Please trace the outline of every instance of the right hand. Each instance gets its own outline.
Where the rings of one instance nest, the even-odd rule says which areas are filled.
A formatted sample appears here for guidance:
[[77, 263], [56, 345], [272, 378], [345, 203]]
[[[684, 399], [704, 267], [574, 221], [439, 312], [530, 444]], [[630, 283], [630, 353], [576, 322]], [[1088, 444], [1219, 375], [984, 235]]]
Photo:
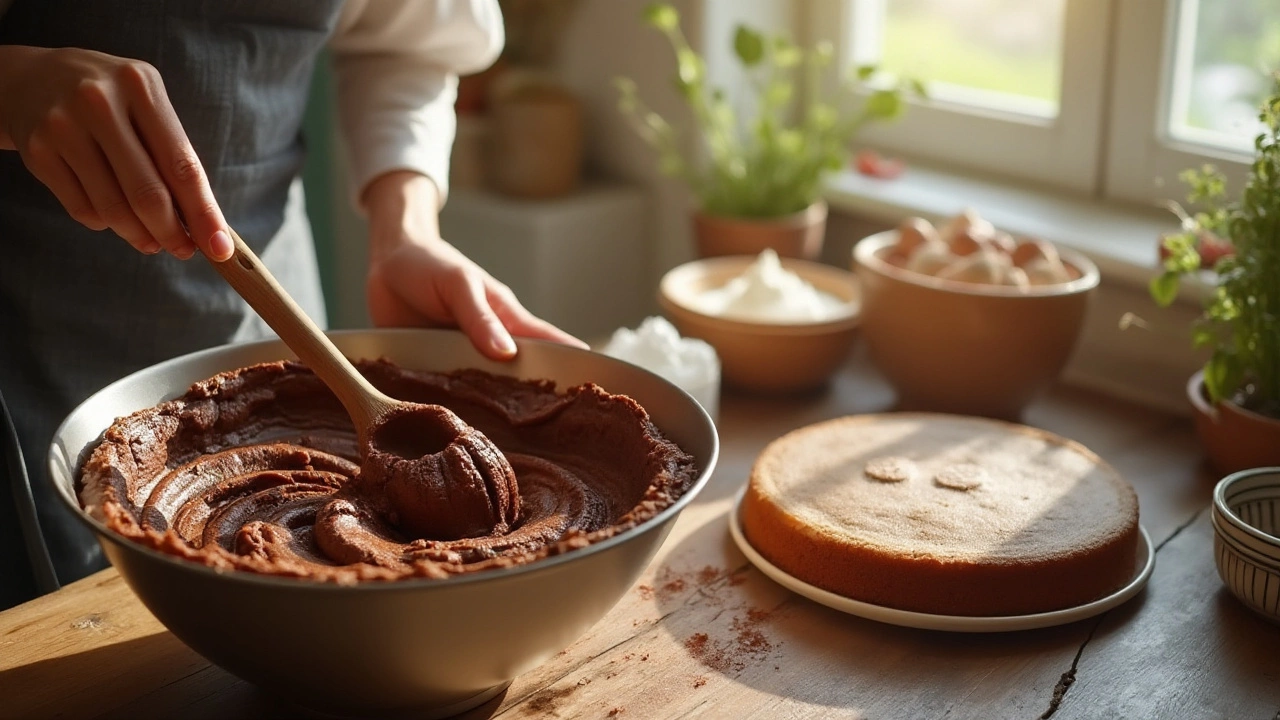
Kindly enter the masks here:
[[171, 104], [158, 71], [147, 63], [82, 49], [0, 46], [0, 149], [17, 150], [29, 171], [52, 191], [73, 219], [95, 231], [109, 228], [142, 253], [153, 254], [163, 249], [181, 259], [189, 259], [197, 248], [214, 261], [225, 261], [233, 251], [225, 220], [211, 190], [203, 168]]

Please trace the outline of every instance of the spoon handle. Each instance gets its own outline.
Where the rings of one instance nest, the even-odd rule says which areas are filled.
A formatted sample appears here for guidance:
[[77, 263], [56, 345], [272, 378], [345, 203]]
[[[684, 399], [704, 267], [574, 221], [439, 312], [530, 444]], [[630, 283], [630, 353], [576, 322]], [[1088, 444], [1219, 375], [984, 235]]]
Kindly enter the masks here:
[[231, 258], [222, 262], [209, 261], [219, 273], [280, 337], [285, 343], [335, 394], [351, 416], [358, 433], [363, 434], [393, 401], [371, 385], [332, 343], [280, 285], [258, 257], [234, 230], [230, 230], [235, 249]]

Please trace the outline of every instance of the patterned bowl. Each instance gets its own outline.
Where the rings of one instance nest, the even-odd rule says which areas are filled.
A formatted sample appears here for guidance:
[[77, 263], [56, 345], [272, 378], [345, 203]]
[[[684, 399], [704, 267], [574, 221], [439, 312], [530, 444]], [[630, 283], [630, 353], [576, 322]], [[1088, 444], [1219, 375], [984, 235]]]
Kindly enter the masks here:
[[1220, 576], [1228, 589], [1250, 608], [1274, 622], [1280, 622], [1280, 467], [1266, 467], [1246, 470], [1229, 475], [1219, 482], [1215, 488], [1211, 518], [1215, 533], [1214, 546], [1215, 560]]

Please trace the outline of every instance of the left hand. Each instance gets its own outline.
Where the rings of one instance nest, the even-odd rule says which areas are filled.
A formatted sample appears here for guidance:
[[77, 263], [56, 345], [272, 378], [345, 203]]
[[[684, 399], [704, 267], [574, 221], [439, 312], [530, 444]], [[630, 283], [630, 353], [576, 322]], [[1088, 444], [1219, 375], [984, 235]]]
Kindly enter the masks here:
[[370, 259], [367, 281], [367, 301], [371, 318], [376, 326], [458, 326], [481, 353], [496, 360], [513, 359], [517, 349], [511, 335], [543, 339], [586, 348], [584, 343], [525, 310], [512, 291], [439, 237], [437, 218], [439, 194], [432, 180], [416, 173], [397, 171], [385, 174], [371, 182], [363, 196], [370, 223]]

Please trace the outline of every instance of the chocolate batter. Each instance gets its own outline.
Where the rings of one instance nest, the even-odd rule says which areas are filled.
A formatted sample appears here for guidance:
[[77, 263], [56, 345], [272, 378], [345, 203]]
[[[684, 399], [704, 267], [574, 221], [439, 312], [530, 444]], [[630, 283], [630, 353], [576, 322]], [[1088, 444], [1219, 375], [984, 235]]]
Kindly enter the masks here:
[[470, 369], [446, 374], [401, 369], [387, 361], [362, 361], [356, 365], [381, 391], [402, 400], [444, 406], [453, 412], [389, 418], [374, 437], [361, 472], [360, 453], [349, 418], [339, 402], [305, 366], [291, 362], [268, 363], [226, 373], [196, 384], [182, 397], [117, 420], [81, 467], [80, 500], [88, 512], [128, 539], [213, 567], [345, 583], [413, 577], [433, 577], [526, 563], [606, 539], [655, 515], [690, 488], [698, 472], [691, 457], [661, 435], [638, 403], [590, 384], [559, 392], [551, 382], [521, 381]]

